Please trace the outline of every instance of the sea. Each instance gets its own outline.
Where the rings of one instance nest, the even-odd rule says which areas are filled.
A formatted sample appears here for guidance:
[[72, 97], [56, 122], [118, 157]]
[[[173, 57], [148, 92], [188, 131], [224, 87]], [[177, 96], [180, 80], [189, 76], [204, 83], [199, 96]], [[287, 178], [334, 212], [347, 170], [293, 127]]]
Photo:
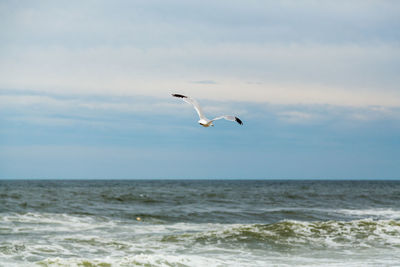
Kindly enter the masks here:
[[400, 266], [400, 181], [342, 181], [246, 180], [59, 180], [0, 180], [0, 266], [98, 266], [102, 267], [113, 266], [282, 266]]

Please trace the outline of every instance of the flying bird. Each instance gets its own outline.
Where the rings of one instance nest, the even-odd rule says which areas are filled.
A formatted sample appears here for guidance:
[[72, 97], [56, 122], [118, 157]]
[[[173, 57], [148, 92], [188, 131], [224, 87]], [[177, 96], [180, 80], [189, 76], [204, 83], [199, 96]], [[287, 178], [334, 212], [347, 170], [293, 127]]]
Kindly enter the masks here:
[[179, 94], [172, 94], [173, 97], [181, 98], [186, 102], [193, 105], [200, 119], [198, 123], [204, 127], [214, 126], [213, 122], [220, 119], [223, 119], [231, 121], [235, 121], [241, 125], [244, 123], [237, 117], [230, 115], [225, 115], [217, 117], [211, 120], [205, 117], [205, 116], [200, 106], [196, 100], [187, 96], [186, 96]]

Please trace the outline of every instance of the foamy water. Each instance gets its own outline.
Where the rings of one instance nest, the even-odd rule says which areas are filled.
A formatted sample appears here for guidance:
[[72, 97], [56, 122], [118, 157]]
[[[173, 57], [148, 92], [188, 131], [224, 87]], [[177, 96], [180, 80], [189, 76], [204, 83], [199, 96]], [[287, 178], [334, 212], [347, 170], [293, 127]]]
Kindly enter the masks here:
[[[343, 208], [338, 205], [337, 196], [342, 186], [338, 184], [311, 183], [253, 182], [210, 183], [194, 182], [183, 183], [170, 181], [155, 183], [138, 182], [106, 183], [102, 182], [24, 183], [0, 182], [0, 266], [309, 266], [397, 266], [400, 261], [400, 229], [398, 197], [399, 183], [390, 184], [391, 192], [381, 185], [382, 192], [371, 187], [371, 199], [364, 198], [368, 186], [358, 184], [353, 189], [353, 194], [346, 199], [344, 191], [339, 202]], [[385, 191], [387, 200], [375, 201]], [[330, 200], [336, 204], [328, 208]], [[309, 190], [312, 194], [304, 198]]]

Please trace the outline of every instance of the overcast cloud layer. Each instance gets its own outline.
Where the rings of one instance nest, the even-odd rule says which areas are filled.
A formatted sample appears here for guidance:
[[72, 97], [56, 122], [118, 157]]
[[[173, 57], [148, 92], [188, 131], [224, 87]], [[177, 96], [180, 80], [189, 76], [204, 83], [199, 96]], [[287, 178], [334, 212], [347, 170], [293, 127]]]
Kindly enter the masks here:
[[0, 5], [2, 31], [0, 71], [2, 75], [0, 87], [4, 89], [19, 89], [63, 92], [161, 96], [175, 90], [205, 98], [256, 101], [275, 103], [321, 103], [341, 105], [373, 105], [400, 106], [400, 93], [398, 87], [400, 80], [400, 45], [400, 4], [396, 1], [337, 1], [333, 2], [307, 1], [211, 1], [204, 2], [186, 1], [33, 1], [2, 1]]
[[[388, 0], [316, 1], [110, 1], [0, 1], [0, 178], [287, 178], [388, 179], [399, 178], [400, 168], [400, 2]], [[243, 127], [222, 120], [212, 129], [204, 129], [197, 125], [195, 112], [189, 105], [170, 97], [170, 93], [182, 93], [198, 98], [209, 116], [233, 113], [244, 121]]]

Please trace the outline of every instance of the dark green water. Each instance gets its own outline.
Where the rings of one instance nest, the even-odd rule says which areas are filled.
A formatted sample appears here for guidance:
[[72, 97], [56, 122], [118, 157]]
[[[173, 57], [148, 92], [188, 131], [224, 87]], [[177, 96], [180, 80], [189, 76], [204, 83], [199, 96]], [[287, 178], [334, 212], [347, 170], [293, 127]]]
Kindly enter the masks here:
[[396, 181], [58, 181], [0, 181], [0, 266], [9, 266], [208, 266], [289, 266], [293, 265], [316, 266], [397, 266], [400, 261], [400, 182]]

